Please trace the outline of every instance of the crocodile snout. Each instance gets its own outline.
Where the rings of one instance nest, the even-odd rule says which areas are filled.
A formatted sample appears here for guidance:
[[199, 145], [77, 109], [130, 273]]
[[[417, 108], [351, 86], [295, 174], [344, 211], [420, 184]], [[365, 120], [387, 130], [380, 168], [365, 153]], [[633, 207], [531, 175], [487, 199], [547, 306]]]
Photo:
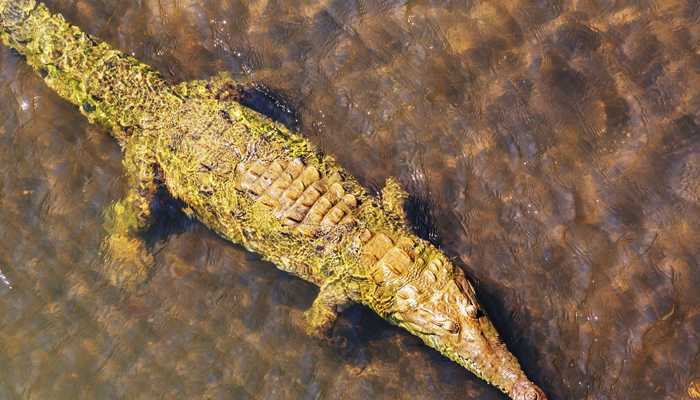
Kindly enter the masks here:
[[502, 390], [515, 400], [547, 400], [541, 389], [528, 380], [516, 359], [501, 341], [495, 329], [476, 298], [473, 288], [460, 271], [446, 282], [436, 282], [435, 286], [409, 283], [396, 292], [396, 314], [399, 324], [420, 337], [429, 345], [440, 350], [444, 354]]

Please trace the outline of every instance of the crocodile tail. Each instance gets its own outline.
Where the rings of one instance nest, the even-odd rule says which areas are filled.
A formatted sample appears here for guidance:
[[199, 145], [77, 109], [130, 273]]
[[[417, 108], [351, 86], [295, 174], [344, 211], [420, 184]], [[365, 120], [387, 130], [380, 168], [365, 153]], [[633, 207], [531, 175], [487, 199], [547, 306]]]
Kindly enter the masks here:
[[35, 0], [0, 0], [0, 26], [2, 26], [2, 33], [3, 39], [6, 43], [19, 52], [23, 53], [28, 41], [28, 37], [31, 33], [24, 29], [26, 21], [30, 19], [32, 13], [36, 5]]
[[172, 92], [169, 85], [158, 72], [67, 23], [60, 14], [52, 15], [44, 5], [33, 0], [0, 0], [0, 35], [5, 43], [26, 58], [28, 64], [62, 97], [77, 105], [90, 121], [101, 125], [108, 130], [122, 143], [136, 128], [147, 129], [154, 115], [161, 115], [163, 111], [158, 106], [168, 102], [160, 101], [163, 95]]

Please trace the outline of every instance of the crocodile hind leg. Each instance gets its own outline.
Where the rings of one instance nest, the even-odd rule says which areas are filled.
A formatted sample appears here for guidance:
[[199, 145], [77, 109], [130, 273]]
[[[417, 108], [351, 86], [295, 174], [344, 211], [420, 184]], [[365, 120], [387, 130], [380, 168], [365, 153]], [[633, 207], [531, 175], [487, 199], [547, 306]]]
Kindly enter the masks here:
[[106, 214], [105, 228], [108, 234], [103, 243], [101, 252], [105, 262], [105, 275], [115, 285], [127, 291], [133, 291], [146, 282], [153, 270], [153, 259], [141, 235], [150, 227], [153, 222], [152, 206], [157, 200], [156, 195], [161, 184], [158, 167], [152, 155], [144, 146], [126, 145], [124, 164], [129, 185], [127, 196], [111, 205]]
[[188, 97], [215, 100], [223, 104], [238, 103], [254, 110], [277, 122], [279, 131], [287, 131], [296, 125], [296, 117], [294, 111], [285, 105], [283, 101], [276, 95], [276, 91], [269, 90], [263, 85], [252, 83], [243, 75], [234, 75], [228, 72], [222, 72], [217, 75], [212, 76], [210, 80], [195, 80], [181, 83], [174, 87], [175, 92]]
[[196, 80], [183, 82], [174, 87], [175, 92], [185, 95], [191, 98], [199, 98], [216, 100], [224, 103], [229, 101], [240, 102], [245, 98], [247, 92], [255, 91], [255, 87], [253, 84], [246, 82], [240, 77], [236, 77], [227, 72], [223, 72], [217, 75], [212, 76], [210, 80]]

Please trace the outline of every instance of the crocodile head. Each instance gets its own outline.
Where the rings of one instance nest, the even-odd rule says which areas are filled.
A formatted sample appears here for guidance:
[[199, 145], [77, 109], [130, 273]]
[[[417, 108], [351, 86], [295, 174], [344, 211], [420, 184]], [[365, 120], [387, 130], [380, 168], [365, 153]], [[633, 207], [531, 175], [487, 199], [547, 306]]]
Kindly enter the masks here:
[[519, 400], [546, 400], [545, 396], [541, 389], [528, 380], [515, 357], [509, 352], [498, 336], [495, 329], [477, 301], [472, 287], [465, 278], [461, 270], [457, 270], [455, 275], [447, 279], [419, 280], [406, 284], [396, 292], [394, 317], [400, 325], [420, 337], [429, 345], [497, 387], [514, 399]]

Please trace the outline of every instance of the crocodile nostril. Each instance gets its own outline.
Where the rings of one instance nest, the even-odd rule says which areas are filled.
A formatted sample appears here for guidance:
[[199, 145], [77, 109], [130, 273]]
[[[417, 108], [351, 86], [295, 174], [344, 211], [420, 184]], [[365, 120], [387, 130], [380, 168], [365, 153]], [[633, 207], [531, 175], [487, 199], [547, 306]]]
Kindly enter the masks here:
[[529, 381], [523, 380], [515, 385], [512, 397], [518, 400], [546, 400], [546, 397], [543, 391], [538, 387]]
[[538, 395], [536, 391], [533, 390], [525, 394], [525, 396], [526, 400], [538, 400]]

